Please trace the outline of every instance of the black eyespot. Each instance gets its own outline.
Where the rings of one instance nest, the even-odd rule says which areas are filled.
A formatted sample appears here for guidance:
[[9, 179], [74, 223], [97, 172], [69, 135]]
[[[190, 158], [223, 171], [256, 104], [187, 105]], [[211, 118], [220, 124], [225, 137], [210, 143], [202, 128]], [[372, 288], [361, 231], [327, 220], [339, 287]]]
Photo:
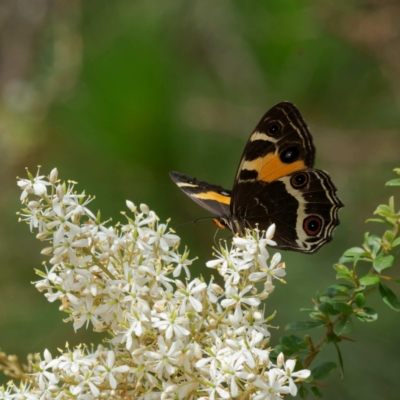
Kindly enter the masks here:
[[306, 233], [311, 236], [315, 236], [316, 235], [321, 231], [322, 225], [322, 221], [320, 217], [316, 216], [310, 216], [306, 218], [305, 218], [303, 222], [303, 228]]
[[301, 188], [307, 185], [309, 181], [309, 177], [308, 174], [304, 173], [303, 171], [292, 176], [291, 181], [290, 180], [292, 187], [297, 188]]
[[280, 126], [276, 123], [271, 123], [268, 128], [268, 132], [273, 135], [279, 132], [280, 130]]
[[283, 150], [280, 154], [280, 160], [284, 163], [292, 163], [298, 160], [300, 155], [300, 151], [299, 151], [298, 147], [293, 146]]

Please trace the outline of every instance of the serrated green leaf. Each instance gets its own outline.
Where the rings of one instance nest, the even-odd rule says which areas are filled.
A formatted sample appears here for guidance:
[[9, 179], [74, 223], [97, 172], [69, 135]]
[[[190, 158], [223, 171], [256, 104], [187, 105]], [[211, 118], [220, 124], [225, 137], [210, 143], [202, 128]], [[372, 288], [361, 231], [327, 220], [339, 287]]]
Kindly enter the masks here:
[[305, 330], [314, 328], [319, 327], [325, 324], [323, 321], [298, 321], [296, 322], [292, 322], [286, 325], [285, 330]]
[[358, 311], [355, 313], [357, 318], [361, 321], [364, 322], [373, 322], [377, 320], [378, 316], [377, 312], [373, 309], [368, 307], [364, 307], [361, 311]]
[[366, 299], [365, 301], [365, 297], [363, 293], [357, 293], [354, 299], [357, 306], [361, 308], [362, 307], [364, 306]]
[[346, 335], [354, 331], [354, 326], [352, 320], [350, 316], [344, 316], [336, 323], [333, 329], [335, 334], [339, 336], [341, 336]]
[[400, 237], [399, 237], [395, 239], [392, 244], [392, 247], [396, 247], [396, 246], [400, 245]]
[[382, 254], [384, 253], [380, 254], [374, 259], [373, 264], [374, 269], [379, 273], [388, 268], [392, 267], [392, 266], [394, 262], [394, 258], [392, 255], [388, 254]]
[[310, 388], [312, 389], [311, 390], [313, 394], [316, 398], [322, 398], [323, 396], [323, 395], [319, 388], [315, 386], [314, 386]]
[[302, 399], [306, 399], [308, 394], [308, 390], [306, 389], [304, 385], [301, 385], [298, 391], [299, 397]]
[[314, 380], [321, 380], [325, 378], [331, 374], [337, 367], [337, 366], [335, 362], [325, 362], [321, 364], [320, 364], [313, 369], [312, 371], [312, 375]]
[[385, 186], [400, 186], [400, 179], [391, 179], [393, 180], [388, 180], [390, 181], [386, 182]]
[[372, 274], [367, 274], [359, 279], [361, 285], [366, 286], [370, 286], [379, 283], [380, 279], [378, 275]]
[[396, 311], [400, 312], [400, 303], [397, 297], [391, 289], [387, 286], [382, 283], [380, 283], [379, 287], [379, 291], [382, 297], [384, 302], [391, 308]]
[[352, 314], [354, 312], [353, 308], [349, 305], [342, 302], [334, 302], [333, 305], [334, 308], [338, 311], [348, 315]]

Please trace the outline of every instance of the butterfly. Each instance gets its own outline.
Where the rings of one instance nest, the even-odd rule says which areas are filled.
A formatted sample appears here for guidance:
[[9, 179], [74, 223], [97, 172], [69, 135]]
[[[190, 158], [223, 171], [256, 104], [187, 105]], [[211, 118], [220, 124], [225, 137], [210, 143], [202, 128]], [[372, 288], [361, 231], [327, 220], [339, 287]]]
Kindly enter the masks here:
[[313, 168], [316, 153], [311, 134], [297, 107], [289, 102], [281, 102], [266, 112], [252, 133], [243, 152], [235, 178], [232, 190], [225, 189], [220, 186], [207, 183], [177, 172], [170, 172], [171, 178], [182, 191], [198, 204], [215, 215], [214, 221], [219, 228], [228, 228], [234, 235], [244, 236], [246, 228], [265, 230], [272, 224], [277, 225], [274, 237], [278, 249], [297, 251], [305, 253], [314, 253], [332, 239], [334, 229], [339, 225], [338, 212], [344, 205], [336, 194], [336, 188], [327, 172]]

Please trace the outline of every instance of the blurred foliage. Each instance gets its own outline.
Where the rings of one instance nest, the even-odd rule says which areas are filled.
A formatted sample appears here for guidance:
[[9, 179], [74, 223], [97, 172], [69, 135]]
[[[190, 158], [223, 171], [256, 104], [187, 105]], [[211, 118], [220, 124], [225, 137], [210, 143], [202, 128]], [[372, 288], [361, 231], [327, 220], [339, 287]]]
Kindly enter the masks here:
[[[1, 197], [0, 252], [1, 256], [0, 307], [1, 349], [23, 356], [32, 351], [53, 350], [72, 338], [71, 346], [92, 337], [90, 331], [71, 335], [72, 326], [60, 323], [58, 311], [26, 283], [35, 279], [33, 269], [43, 261], [37, 243], [16, 220], [19, 194], [14, 178], [41, 163], [45, 174], [56, 165], [62, 175], [77, 180], [97, 196], [96, 204], [103, 214], [117, 220], [126, 200], [148, 203], [163, 218], [172, 217], [172, 226], [208, 215], [177, 189], [168, 176], [168, 171], [175, 170], [230, 188], [246, 140], [260, 117], [269, 107], [282, 100], [292, 101], [299, 107], [310, 127], [317, 149], [317, 166], [329, 172], [346, 207], [340, 212], [341, 224], [336, 232], [334, 241], [312, 256], [284, 253], [288, 268], [288, 285], [277, 289], [277, 324], [282, 326], [298, 318], [298, 304], [308, 304], [310, 295], [323, 285], [330, 285], [331, 266], [364, 230], [364, 221], [387, 197], [381, 183], [398, 164], [400, 144], [400, 4], [396, 0], [298, 1], [294, 0], [202, 2], [141, 0], [131, 1], [98, 1], [4, 0], [0, 4], [0, 171]], [[355, 334], [357, 345], [343, 344], [342, 353], [347, 367], [345, 380], [340, 382], [334, 373], [324, 398], [394, 399], [400, 355], [396, 344], [400, 323], [381, 301], [370, 305], [379, 313], [379, 322]], [[210, 258], [215, 228], [210, 222], [204, 222], [177, 229], [193, 255], [199, 255], [198, 272], [208, 276], [204, 262]]]

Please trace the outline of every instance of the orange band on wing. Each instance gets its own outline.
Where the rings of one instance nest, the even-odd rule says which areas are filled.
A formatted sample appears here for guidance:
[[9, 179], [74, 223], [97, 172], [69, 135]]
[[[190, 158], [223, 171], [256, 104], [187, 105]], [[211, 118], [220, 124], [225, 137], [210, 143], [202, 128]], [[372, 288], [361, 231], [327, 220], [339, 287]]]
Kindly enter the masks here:
[[268, 153], [265, 157], [261, 157], [254, 160], [245, 162], [244, 168], [250, 170], [254, 170], [258, 172], [258, 176], [257, 180], [269, 183], [274, 181], [282, 177], [307, 168], [303, 160], [299, 160], [289, 164], [283, 163], [280, 159], [277, 153]]
[[224, 196], [216, 192], [208, 191], [210, 192], [206, 192], [194, 194], [190, 195], [192, 196], [201, 199], [206, 200], [210, 200], [217, 201], [217, 202], [229, 205], [230, 203], [231, 198], [228, 196]]

